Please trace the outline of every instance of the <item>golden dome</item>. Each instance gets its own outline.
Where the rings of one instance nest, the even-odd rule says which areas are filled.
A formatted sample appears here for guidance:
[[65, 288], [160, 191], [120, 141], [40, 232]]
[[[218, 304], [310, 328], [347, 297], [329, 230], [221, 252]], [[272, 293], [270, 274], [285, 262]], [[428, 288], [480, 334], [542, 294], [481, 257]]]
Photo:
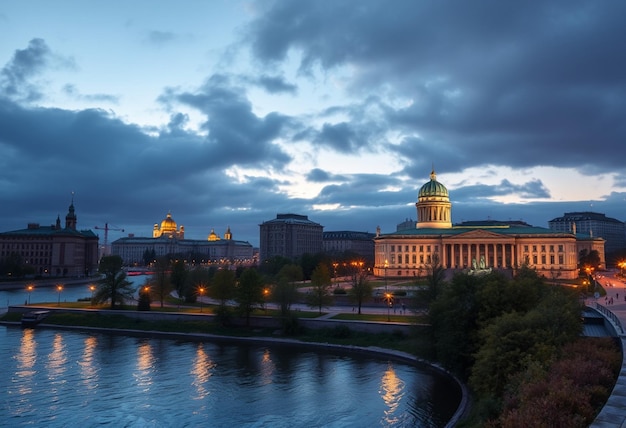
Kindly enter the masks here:
[[167, 216], [161, 223], [160, 229], [162, 233], [165, 232], [175, 232], [177, 228], [177, 224], [176, 223], [172, 218], [171, 213], [168, 213]]

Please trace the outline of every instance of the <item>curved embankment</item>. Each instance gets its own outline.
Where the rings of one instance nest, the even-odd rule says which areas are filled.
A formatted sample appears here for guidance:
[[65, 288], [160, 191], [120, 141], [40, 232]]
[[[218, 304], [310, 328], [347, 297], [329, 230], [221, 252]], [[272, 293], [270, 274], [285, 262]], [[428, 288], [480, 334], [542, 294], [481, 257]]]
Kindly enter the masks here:
[[[407, 364], [424, 367], [428, 367], [442, 373], [454, 380], [460, 391], [461, 399], [454, 414], [445, 427], [454, 427], [467, 411], [469, 403], [469, 396], [467, 388], [458, 378], [437, 364], [419, 358], [408, 353], [379, 347], [364, 347], [349, 345], [340, 345], [327, 343], [305, 342], [294, 339], [269, 337], [246, 337], [230, 336], [202, 333], [165, 332], [149, 330], [117, 329], [81, 326], [70, 326], [41, 323], [36, 328], [51, 328], [63, 330], [75, 330], [99, 333], [118, 334], [139, 337], [150, 337], [179, 340], [198, 341], [208, 341], [226, 343], [247, 343], [261, 345], [285, 346], [321, 350], [337, 353], [350, 353], [390, 359]], [[19, 322], [0, 321], [0, 324], [7, 325], [20, 326]]]

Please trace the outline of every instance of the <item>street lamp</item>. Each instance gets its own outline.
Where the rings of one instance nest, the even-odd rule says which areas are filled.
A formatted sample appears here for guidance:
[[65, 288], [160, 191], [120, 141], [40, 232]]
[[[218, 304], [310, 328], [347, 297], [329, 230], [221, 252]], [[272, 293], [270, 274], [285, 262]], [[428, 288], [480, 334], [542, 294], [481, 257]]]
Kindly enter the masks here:
[[31, 303], [31, 292], [33, 291], [34, 287], [32, 284], [30, 284], [27, 286], [28, 298], [28, 305], [32, 304]]
[[387, 293], [387, 285], [388, 287], [387, 279], [387, 275], [388, 261], [386, 258], [384, 262], [385, 281], [385, 290]]
[[200, 300], [199, 298], [200, 304], [200, 312], [202, 312], [202, 296], [204, 292], [204, 288], [202, 287], [201, 286], [198, 290], [198, 291], [200, 295]]
[[267, 311], [267, 302], [269, 294], [269, 292], [270, 292], [268, 288], [264, 288], [263, 291], [264, 300], [263, 304], [263, 308], [266, 313]]
[[95, 285], [91, 284], [89, 287], [89, 288], [91, 292], [91, 301], [93, 305], [94, 297], [94, 293], [96, 288]]
[[58, 306], [60, 306], [60, 296], [63, 289], [63, 286], [60, 284], [57, 285], [58, 297]]
[[390, 293], [386, 293], [385, 296], [387, 304], [388, 312], [388, 316], [387, 320], [389, 323], [390, 319], [390, 310], [392, 303], [392, 296]]

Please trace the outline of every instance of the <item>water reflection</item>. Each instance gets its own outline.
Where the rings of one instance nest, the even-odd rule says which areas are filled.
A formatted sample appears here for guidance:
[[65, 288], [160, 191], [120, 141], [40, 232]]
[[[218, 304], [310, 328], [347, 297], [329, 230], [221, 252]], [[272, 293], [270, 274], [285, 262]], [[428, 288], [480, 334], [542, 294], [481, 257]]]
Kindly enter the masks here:
[[384, 422], [389, 425], [393, 425], [398, 423], [397, 411], [404, 396], [405, 384], [396, 374], [393, 366], [389, 364], [386, 371], [384, 372], [381, 383], [380, 394], [386, 406]]
[[154, 362], [155, 362], [151, 344], [147, 341], [142, 341], [137, 348], [137, 370], [134, 374], [137, 383], [143, 392], [148, 392], [153, 382], [152, 378], [154, 369]]
[[205, 397], [210, 393], [206, 385], [210, 378], [215, 365], [210, 358], [204, 349], [203, 345], [199, 344], [196, 349], [196, 353], [191, 372], [193, 379], [192, 384], [196, 389], [196, 394], [193, 398], [195, 401]]
[[81, 369], [81, 377], [84, 387], [89, 390], [97, 389], [98, 385], [98, 371], [95, 362], [95, 354], [98, 342], [97, 338], [94, 336], [88, 336], [83, 342], [84, 346], [83, 350], [82, 359], [78, 363]]
[[[288, 348], [248, 345], [219, 345], [208, 342], [187, 342], [47, 330], [0, 327], [0, 358], [8, 375], [0, 377], [0, 396], [7, 397], [0, 409], [0, 426], [45, 426], [51, 428], [73, 426], [260, 426], [282, 427], [309, 426], [360, 427], [366, 426], [433, 427], [443, 426], [455, 409], [448, 383], [431, 374], [406, 365], [366, 358], [340, 356]], [[442, 398], [433, 403], [433, 391]]]

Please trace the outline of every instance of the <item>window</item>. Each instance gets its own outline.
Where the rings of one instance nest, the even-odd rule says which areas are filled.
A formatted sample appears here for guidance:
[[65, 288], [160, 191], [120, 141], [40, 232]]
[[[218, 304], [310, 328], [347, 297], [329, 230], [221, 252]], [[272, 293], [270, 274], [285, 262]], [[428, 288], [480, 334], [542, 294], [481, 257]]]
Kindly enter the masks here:
[[545, 245], [541, 245], [541, 251], [544, 252], [546, 251], [546, 249]]
[[407, 244], [405, 247], [405, 252], [409, 252], [409, 247]]
[[554, 245], [550, 245], [549, 249], [550, 247], [550, 252], [553, 253], [554, 251]]
[[535, 245], [532, 246], [532, 251], [535, 252], [537, 252], [537, 246]]
[[554, 265], [555, 263], [555, 258], [553, 254], [551, 254], [550, 257], [550, 264]]
[[546, 263], [546, 256], [547, 255], [543, 254], [541, 256], [541, 262], [544, 266]]
[[402, 246], [400, 245], [398, 245], [398, 252], [402, 252]]
[[538, 259], [537, 255], [533, 255], [533, 264], [536, 265], [538, 261]]
[[412, 257], [412, 262], [414, 265], [417, 261], [417, 258], [415, 254], [413, 254]]
[[558, 250], [559, 252], [563, 252], [564, 247], [563, 247], [562, 243], [561, 245], [558, 245]]
[[524, 245], [524, 252], [527, 253], [528, 253], [529, 249], [529, 246], [528, 245]]
[[412, 251], [415, 252], [416, 251], [416, 247], [414, 244], [412, 247]]
[[395, 252], [395, 245], [391, 245], [391, 252]]

